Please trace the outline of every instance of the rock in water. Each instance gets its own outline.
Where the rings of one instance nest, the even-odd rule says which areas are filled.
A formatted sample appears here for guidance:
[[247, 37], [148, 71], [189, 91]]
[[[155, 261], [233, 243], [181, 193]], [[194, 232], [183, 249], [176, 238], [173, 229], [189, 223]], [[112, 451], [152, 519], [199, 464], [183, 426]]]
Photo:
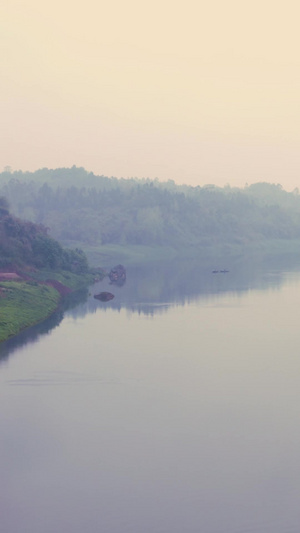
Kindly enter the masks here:
[[114, 295], [112, 293], [108, 292], [101, 292], [101, 293], [94, 295], [94, 298], [104, 302], [106, 302], [114, 298]]
[[124, 266], [120, 264], [111, 269], [110, 273], [109, 274], [109, 278], [112, 283], [124, 283], [126, 279], [126, 271]]

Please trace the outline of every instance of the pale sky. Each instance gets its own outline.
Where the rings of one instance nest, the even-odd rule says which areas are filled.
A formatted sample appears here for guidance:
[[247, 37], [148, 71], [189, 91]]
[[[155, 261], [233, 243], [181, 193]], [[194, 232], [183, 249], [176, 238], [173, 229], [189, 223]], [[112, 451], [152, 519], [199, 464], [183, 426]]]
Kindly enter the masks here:
[[120, 177], [146, 177], [197, 185], [208, 184], [239, 186], [259, 181], [279, 182], [289, 191], [300, 184], [300, 2], [292, 0], [197, 0], [152, 0], [148, 3], [141, 0], [72, 0], [0, 0], [0, 43], [1, 57], [0, 80], [0, 171], [8, 164], [14, 170], [82, 166], [96, 174]]

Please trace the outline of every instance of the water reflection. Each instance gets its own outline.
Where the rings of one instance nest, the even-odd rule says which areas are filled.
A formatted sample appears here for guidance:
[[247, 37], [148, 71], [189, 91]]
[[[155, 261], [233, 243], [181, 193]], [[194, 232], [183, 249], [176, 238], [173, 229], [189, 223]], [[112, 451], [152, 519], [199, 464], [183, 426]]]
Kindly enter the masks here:
[[[240, 294], [250, 290], [265, 290], [279, 288], [285, 280], [284, 272], [272, 265], [251, 261], [227, 261], [225, 267], [228, 272], [213, 273], [212, 265], [197, 261], [180, 261], [156, 263], [145, 266], [132, 266], [127, 269], [127, 279], [125, 284], [121, 287], [110, 284], [107, 278], [90, 288], [90, 296], [85, 303], [71, 310], [70, 314], [75, 318], [83, 317], [86, 313], [95, 313], [100, 307], [104, 310], [111, 309], [118, 311], [125, 307], [130, 312], [148, 315], [161, 314], [166, 312], [171, 306], [178, 305], [182, 306], [194, 301], [218, 298], [219, 294], [232, 293]], [[103, 291], [113, 292], [115, 298], [107, 302], [96, 301], [92, 296]], [[290, 265], [289, 270], [297, 265]]]
[[[231, 272], [215, 277], [210, 265], [188, 264], [149, 265], [147, 269], [127, 268], [127, 284], [118, 289], [105, 282], [90, 288], [90, 293], [61, 309], [61, 313], [42, 324], [36, 337], [28, 330], [26, 339], [34, 341], [65, 318], [53, 334], [15, 354], [1, 370], [1, 472], [4, 489], [0, 505], [2, 531], [16, 533], [27, 527], [31, 533], [80, 533], [84, 531], [112, 533], [180, 533], [184, 532], [223, 533], [283, 533], [299, 531], [300, 517], [299, 513], [300, 475], [299, 444], [300, 338], [297, 320], [300, 294], [299, 273], [285, 274], [269, 265], [241, 263], [220, 265]], [[93, 292], [100, 292], [106, 286], [115, 292], [115, 299], [106, 304], [93, 299]], [[19, 345], [24, 334], [6, 344]], [[146, 314], [153, 313], [165, 312], [150, 320]], [[72, 320], [79, 314], [85, 315], [84, 320]], [[130, 321], [126, 311], [133, 309]]]
[[[141, 266], [130, 266], [127, 270], [127, 280], [123, 285], [111, 284], [108, 278], [87, 289], [68, 295], [63, 301], [58, 309], [48, 319], [37, 325], [27, 329], [20, 334], [0, 344], [0, 363], [21, 346], [38, 341], [39, 337], [48, 333], [59, 325], [66, 315], [71, 315], [74, 319], [83, 317], [88, 314], [97, 312], [100, 308], [104, 311], [108, 309], [119, 311], [124, 308], [130, 312], [152, 316], [152, 315], [165, 313], [171, 306], [183, 306], [197, 300], [215, 300], [220, 294], [233, 293], [240, 295], [253, 289], [260, 290], [279, 289], [285, 280], [284, 271], [299, 270], [298, 262], [282, 257], [275, 262], [244, 259], [236, 260], [226, 259], [226, 265], [220, 259], [217, 265], [200, 260], [182, 260], [166, 262], [159, 262]], [[94, 295], [102, 291], [109, 291], [114, 293], [114, 299], [107, 302], [103, 302], [94, 299]], [[219, 273], [212, 273], [217, 269]]]
[[88, 289], [84, 289], [70, 294], [64, 298], [56, 311], [48, 318], [44, 321], [36, 325], [25, 330], [18, 335], [7, 340], [6, 342], [0, 343], [0, 364], [4, 362], [13, 352], [22, 346], [24, 346], [29, 343], [36, 343], [42, 335], [46, 335], [59, 325], [65, 316], [66, 311], [70, 310], [85, 302], [88, 296]]

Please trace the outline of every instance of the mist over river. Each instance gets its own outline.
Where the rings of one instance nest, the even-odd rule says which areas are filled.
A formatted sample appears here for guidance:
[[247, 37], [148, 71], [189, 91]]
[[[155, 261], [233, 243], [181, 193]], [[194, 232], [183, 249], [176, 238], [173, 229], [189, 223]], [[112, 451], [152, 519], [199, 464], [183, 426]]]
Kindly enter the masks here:
[[[240, 262], [203, 266], [194, 261], [127, 268], [127, 282], [121, 287], [111, 285], [105, 280], [76, 295], [45, 322], [0, 345], [0, 460], [1, 482], [0, 514], [2, 533], [298, 533], [300, 529], [300, 340], [299, 316], [300, 296], [300, 264], [279, 261], [275, 264]], [[107, 303], [94, 299], [93, 294], [109, 290], [116, 297]], [[215, 269], [229, 269], [227, 273], [211, 273]]]

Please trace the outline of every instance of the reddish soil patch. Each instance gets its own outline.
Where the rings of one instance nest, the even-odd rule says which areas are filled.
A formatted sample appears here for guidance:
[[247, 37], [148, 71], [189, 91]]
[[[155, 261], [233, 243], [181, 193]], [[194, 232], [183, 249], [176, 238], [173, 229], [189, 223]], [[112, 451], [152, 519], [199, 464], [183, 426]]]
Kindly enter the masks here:
[[48, 285], [52, 286], [54, 288], [63, 296], [72, 292], [72, 290], [58, 281], [56, 280], [47, 279], [45, 283]]
[[0, 281], [7, 281], [16, 280], [20, 280], [22, 279], [21, 276], [20, 276], [14, 272], [0, 272]]

